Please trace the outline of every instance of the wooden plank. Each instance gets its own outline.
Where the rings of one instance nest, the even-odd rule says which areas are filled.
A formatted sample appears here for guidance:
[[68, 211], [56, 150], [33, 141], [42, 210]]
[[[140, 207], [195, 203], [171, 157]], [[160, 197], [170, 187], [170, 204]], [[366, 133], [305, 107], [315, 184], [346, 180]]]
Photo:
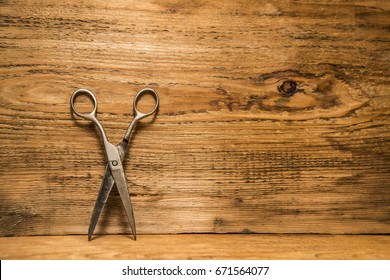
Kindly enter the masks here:
[[216, 235], [198, 234], [188, 234], [184, 235], [142, 235], [134, 242], [128, 235], [100, 236], [88, 243], [86, 236], [52, 236], [30, 237], [6, 237], [0, 238], [0, 256], [1, 260], [14, 259], [143, 259], [254, 259], [282, 260], [287, 259], [310, 260], [344, 259], [353, 260], [363, 259], [367, 260], [382, 259], [390, 259], [390, 236], [334, 235], [265, 235], [220, 234]]
[[[166, 1], [116, 2], [102, 1], [1, 1], [0, 160], [0, 236], [85, 234], [104, 168], [102, 148], [95, 128], [72, 117], [69, 106], [70, 95], [75, 88], [86, 87], [95, 92], [99, 102], [99, 117], [111, 141], [119, 143], [131, 118], [132, 97], [143, 87], [153, 87], [161, 97], [160, 111], [152, 123], [141, 125], [134, 135], [125, 166], [139, 234], [252, 232], [263, 233], [390, 233], [390, 174], [389, 19], [390, 4], [382, 1], [343, 2], [339, 1], [293, 3], [289, 1]], [[96, 230], [100, 234], [128, 233], [129, 229], [118, 193], [114, 189]], [[287, 93], [294, 83], [285, 81], [294, 81], [298, 90]], [[144, 106], [151, 106], [151, 100], [146, 100]]]

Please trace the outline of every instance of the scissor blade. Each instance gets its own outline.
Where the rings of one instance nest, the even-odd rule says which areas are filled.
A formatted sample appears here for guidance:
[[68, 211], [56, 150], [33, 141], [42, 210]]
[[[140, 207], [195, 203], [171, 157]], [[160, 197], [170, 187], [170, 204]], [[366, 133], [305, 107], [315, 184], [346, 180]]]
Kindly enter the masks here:
[[[92, 215], [88, 232], [88, 240], [90, 241], [92, 237], [94, 230], [96, 226], [101, 213], [112, 189], [115, 182], [108, 165], [106, 165], [105, 174], [102, 181], [95, 205]], [[118, 153], [119, 151], [121, 161], [123, 162], [128, 145], [128, 140], [124, 140], [119, 144], [117, 145]]]
[[112, 177], [113, 177], [123, 203], [130, 225], [134, 239], [135, 241], [136, 239], [136, 230], [135, 221], [134, 217], [133, 210], [129, 194], [125, 176], [122, 168], [114, 170], [111, 170]]
[[89, 227], [88, 234], [88, 240], [90, 241], [100, 215], [107, 200], [114, 184], [114, 179], [111, 174], [111, 172], [108, 165], [107, 164], [105, 172], [105, 175], [102, 181], [95, 205], [92, 215]]

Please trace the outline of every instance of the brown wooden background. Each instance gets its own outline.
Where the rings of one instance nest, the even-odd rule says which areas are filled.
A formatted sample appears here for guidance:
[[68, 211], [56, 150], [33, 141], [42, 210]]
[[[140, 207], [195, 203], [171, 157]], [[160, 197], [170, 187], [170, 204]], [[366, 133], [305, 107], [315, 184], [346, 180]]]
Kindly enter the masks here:
[[[389, 1], [179, 1], [6, 1], [1, 1], [0, 162], [0, 236], [86, 234], [105, 163], [99, 136], [93, 127], [75, 119], [70, 113], [69, 98], [74, 89], [84, 87], [94, 91], [99, 102], [99, 117], [112, 143], [119, 143], [132, 117], [132, 100], [136, 92], [145, 87], [153, 87], [159, 94], [162, 103], [154, 122], [141, 125], [133, 136], [125, 167], [139, 234], [192, 233], [319, 233], [380, 234], [390, 233], [390, 97], [389, 93], [390, 25]], [[118, 193], [114, 188], [98, 225], [96, 233], [122, 233], [130, 231]], [[295, 80], [299, 89], [291, 96], [283, 95], [278, 88], [285, 80]]]

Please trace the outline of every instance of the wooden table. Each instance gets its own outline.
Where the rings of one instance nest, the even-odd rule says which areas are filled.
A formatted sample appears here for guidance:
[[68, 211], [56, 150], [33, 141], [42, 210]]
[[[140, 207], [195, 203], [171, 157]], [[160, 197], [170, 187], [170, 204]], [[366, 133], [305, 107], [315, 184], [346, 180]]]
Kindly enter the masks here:
[[368, 259], [373, 260], [390, 259], [389, 248], [390, 240], [389, 236], [345, 235], [336, 235], [280, 234], [191, 234], [177, 235], [138, 235], [137, 242], [125, 235], [111, 235], [99, 236], [89, 243], [86, 236], [7, 237], [0, 238], [1, 259], [77, 259], [120, 259], [125, 260], [129, 259], [150, 260], [160, 259], [167, 260], [171, 259], [196, 260], [226, 260], [230, 259], [251, 260], [287, 260], [291, 259], [302, 260], [357, 260]]
[[[390, 208], [390, 125], [389, 48], [390, 3], [386, 1], [223, 1], [148, 0], [144, 1], [1, 1], [0, 160], [0, 258], [273, 258], [324, 259], [389, 258]], [[70, 94], [77, 88], [88, 88], [96, 94], [99, 104], [98, 115], [111, 142], [119, 143], [132, 117], [132, 101], [137, 91], [149, 86], [157, 91], [161, 101], [156, 119], [141, 124], [132, 136], [130, 150], [124, 164], [135, 214], [139, 239], [136, 243], [129, 239], [129, 229], [117, 190], [113, 190], [96, 230], [98, 238], [88, 243], [85, 236], [105, 164], [101, 142], [94, 127], [72, 116], [69, 105]], [[130, 256], [118, 249], [125, 242], [136, 252]], [[142, 108], [152, 107], [152, 98], [141, 103]]]

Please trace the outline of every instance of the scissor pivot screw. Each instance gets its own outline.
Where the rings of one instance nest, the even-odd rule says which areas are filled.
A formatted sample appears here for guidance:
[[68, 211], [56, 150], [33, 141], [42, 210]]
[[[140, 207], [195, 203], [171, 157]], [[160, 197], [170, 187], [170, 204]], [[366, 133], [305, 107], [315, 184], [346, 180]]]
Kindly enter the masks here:
[[114, 160], [113, 159], [112, 164], [113, 166], [117, 166], [118, 165], [118, 161]]

